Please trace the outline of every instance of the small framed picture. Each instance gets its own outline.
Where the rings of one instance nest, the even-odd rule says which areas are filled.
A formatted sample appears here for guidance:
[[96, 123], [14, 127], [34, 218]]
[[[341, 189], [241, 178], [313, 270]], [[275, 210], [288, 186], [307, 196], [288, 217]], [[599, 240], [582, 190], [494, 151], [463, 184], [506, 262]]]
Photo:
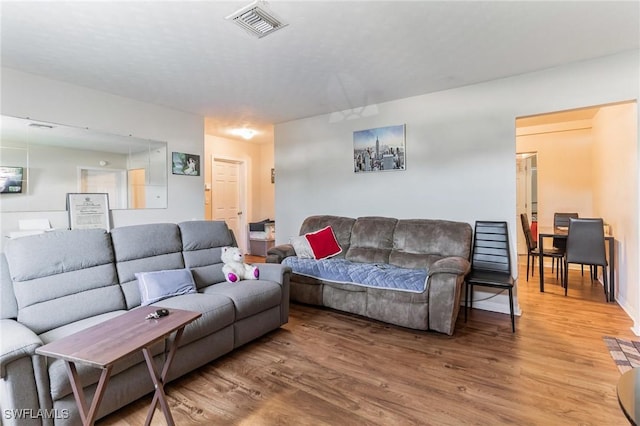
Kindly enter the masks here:
[[176, 152], [172, 152], [172, 174], [179, 175], [200, 176], [200, 157], [199, 155]]
[[70, 229], [103, 229], [110, 230], [109, 202], [107, 193], [67, 193], [67, 209], [69, 216], [69, 225]]
[[405, 170], [406, 153], [405, 144], [405, 124], [355, 131], [353, 133], [354, 150], [353, 151], [354, 173], [362, 173], [384, 171], [400, 171]]

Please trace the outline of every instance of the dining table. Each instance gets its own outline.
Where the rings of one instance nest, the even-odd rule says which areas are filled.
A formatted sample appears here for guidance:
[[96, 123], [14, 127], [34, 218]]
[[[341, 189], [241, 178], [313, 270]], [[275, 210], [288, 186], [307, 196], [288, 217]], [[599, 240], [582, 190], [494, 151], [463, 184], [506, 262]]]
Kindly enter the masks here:
[[[608, 232], [605, 232], [605, 241], [608, 246], [608, 263], [609, 277], [608, 302], [612, 302], [615, 301], [614, 293], [615, 287], [615, 237]], [[562, 238], [566, 239], [568, 236], [568, 227], [546, 227], [538, 227], [538, 248], [540, 253], [543, 253], [544, 247], [544, 238]], [[540, 292], [544, 292], [544, 262], [540, 258], [539, 267], [539, 278]]]

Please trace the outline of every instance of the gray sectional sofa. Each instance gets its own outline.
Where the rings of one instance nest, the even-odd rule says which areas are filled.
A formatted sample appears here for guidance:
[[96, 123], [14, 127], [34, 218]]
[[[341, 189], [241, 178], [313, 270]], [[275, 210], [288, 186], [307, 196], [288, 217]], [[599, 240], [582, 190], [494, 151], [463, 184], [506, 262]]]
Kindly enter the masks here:
[[[201, 312], [202, 316], [186, 327], [169, 374], [169, 380], [179, 377], [288, 322], [289, 308], [289, 285], [290, 269], [281, 265], [259, 265], [260, 279], [230, 284], [224, 279], [220, 257], [222, 247], [235, 245], [235, 239], [223, 221], [190, 221], [177, 224], [150, 224], [115, 228], [109, 233], [102, 230], [58, 231], [10, 240], [1, 259], [2, 264], [0, 335], [0, 411], [4, 425], [76, 425], [81, 424], [64, 363], [34, 354], [37, 347], [140, 306], [141, 300], [135, 273], [189, 268], [198, 291], [160, 300], [152, 305]], [[137, 353], [115, 365], [97, 416], [102, 417], [154, 390], [143, 357]], [[93, 395], [100, 370], [79, 365], [79, 373], [87, 395]], [[160, 366], [167, 349], [162, 341], [153, 350]]]
[[[325, 215], [306, 217], [301, 226], [299, 235], [309, 234], [330, 226], [342, 250], [339, 254], [324, 260], [300, 259], [292, 244], [282, 244], [268, 250], [267, 262], [284, 264], [293, 268], [290, 281], [291, 301], [327, 307], [414, 329], [438, 331], [449, 335], [453, 334], [459, 309], [464, 277], [469, 270], [472, 239], [472, 227], [466, 223], [440, 220], [418, 219], [399, 219], [383, 217], [367, 217], [353, 218]], [[415, 285], [406, 285], [411, 280]]]

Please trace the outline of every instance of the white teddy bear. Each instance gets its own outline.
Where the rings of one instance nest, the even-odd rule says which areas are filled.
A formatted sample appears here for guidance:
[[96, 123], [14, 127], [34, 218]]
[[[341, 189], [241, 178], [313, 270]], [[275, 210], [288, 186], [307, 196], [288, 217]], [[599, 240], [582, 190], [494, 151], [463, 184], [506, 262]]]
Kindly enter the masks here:
[[257, 267], [247, 264], [243, 262], [243, 256], [239, 248], [235, 247], [223, 247], [222, 250], [221, 259], [224, 264], [222, 270], [227, 281], [231, 283], [235, 283], [243, 279], [254, 280], [259, 279], [259, 271]]

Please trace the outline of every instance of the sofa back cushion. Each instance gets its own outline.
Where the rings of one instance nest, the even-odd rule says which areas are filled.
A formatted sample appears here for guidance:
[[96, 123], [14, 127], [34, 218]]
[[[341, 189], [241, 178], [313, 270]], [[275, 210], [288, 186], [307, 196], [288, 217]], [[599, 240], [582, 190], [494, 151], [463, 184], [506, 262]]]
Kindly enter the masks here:
[[330, 225], [334, 234], [342, 250], [342, 252], [336, 255], [335, 258], [344, 258], [350, 246], [352, 228], [355, 222], [354, 218], [326, 215], [317, 215], [307, 217], [302, 223], [299, 235], [302, 235], [320, 230]]
[[18, 309], [17, 304], [13, 290], [13, 286], [5, 253], [0, 253], [0, 319], [16, 319], [17, 317]]
[[224, 221], [189, 221], [178, 224], [181, 234], [185, 266], [191, 270], [198, 289], [217, 283], [226, 281], [222, 270], [223, 264], [221, 260], [222, 247], [236, 245], [233, 235]]
[[141, 272], [146, 272], [173, 269], [180, 269], [185, 268], [182, 253], [182, 243], [178, 226], [170, 223], [159, 223], [128, 226], [115, 228], [111, 232], [117, 271], [120, 284], [125, 297], [127, 310], [141, 305], [141, 299], [137, 280], [135, 274]]
[[111, 241], [106, 230], [90, 229], [78, 230], [57, 231], [9, 240], [5, 252], [13, 284], [14, 292], [18, 308], [17, 320], [39, 334], [69, 323], [104, 313], [125, 308], [125, 301], [118, 282]]
[[468, 223], [441, 220], [419, 219], [398, 220], [393, 237], [393, 247], [389, 259], [389, 263], [397, 266], [409, 268], [419, 268], [428, 267], [437, 260], [444, 257], [455, 256], [469, 259], [471, 249], [472, 235], [472, 228]]
[[351, 261], [367, 263], [389, 263], [389, 256], [392, 250], [394, 241], [393, 237], [395, 228], [398, 220], [394, 218], [378, 217], [360, 217], [355, 222], [352, 231], [350, 247], [346, 255], [346, 259]]

